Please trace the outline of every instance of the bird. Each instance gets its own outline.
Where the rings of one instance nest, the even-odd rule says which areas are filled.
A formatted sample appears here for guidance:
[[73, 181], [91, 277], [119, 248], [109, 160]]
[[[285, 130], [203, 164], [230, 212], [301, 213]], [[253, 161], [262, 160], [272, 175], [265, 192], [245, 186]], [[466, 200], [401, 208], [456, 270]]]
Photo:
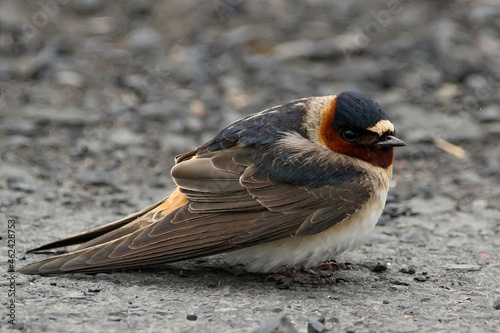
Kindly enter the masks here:
[[18, 271], [22, 273], [45, 275], [72, 273], [95, 273], [126, 269], [135, 269], [220, 254], [230, 263], [243, 264], [248, 272], [270, 273], [293, 267], [314, 267], [362, 244], [373, 230], [384, 208], [392, 175], [394, 148], [407, 145], [395, 136], [394, 124], [376, 101], [358, 92], [346, 91], [336, 95], [302, 98], [242, 118], [225, 127], [211, 140], [191, 151], [177, 156], [170, 174], [177, 186], [168, 197], [142, 210], [117, 221], [29, 250], [33, 252], [79, 244], [75, 250], [27, 265]]

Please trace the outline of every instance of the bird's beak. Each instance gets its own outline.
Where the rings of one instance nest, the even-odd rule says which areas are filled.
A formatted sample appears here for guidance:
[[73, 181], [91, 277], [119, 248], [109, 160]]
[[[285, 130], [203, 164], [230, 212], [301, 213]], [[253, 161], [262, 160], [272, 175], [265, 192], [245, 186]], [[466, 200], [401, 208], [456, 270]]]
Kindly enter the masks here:
[[401, 147], [406, 146], [406, 143], [396, 137], [392, 136], [388, 136], [385, 140], [374, 143], [373, 146], [384, 148]]

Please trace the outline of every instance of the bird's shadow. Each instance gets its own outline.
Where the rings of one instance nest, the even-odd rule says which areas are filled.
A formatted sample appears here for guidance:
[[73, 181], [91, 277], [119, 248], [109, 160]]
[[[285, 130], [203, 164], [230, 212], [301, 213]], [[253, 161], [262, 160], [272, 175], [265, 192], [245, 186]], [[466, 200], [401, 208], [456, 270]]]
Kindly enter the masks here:
[[[274, 274], [270, 273], [260, 273], [248, 272], [243, 265], [229, 265], [222, 259], [217, 256], [195, 259], [174, 263], [143, 267], [138, 269], [125, 269], [115, 270], [98, 273], [81, 273], [58, 275], [40, 275], [41, 278], [53, 276], [75, 281], [107, 281], [112, 280], [117, 283], [125, 283], [138, 286], [151, 285], [164, 285], [167, 279], [169, 285], [190, 286], [204, 286], [208, 288], [217, 288], [221, 286], [234, 285], [241, 287], [245, 285], [273, 285], [280, 289], [290, 289], [299, 285], [314, 286], [329, 285], [348, 282], [350, 281], [343, 276], [338, 277], [335, 271], [324, 271], [300, 269], [293, 269]], [[43, 251], [38, 254], [54, 254], [54, 252]], [[354, 269], [361, 269], [356, 265]]]

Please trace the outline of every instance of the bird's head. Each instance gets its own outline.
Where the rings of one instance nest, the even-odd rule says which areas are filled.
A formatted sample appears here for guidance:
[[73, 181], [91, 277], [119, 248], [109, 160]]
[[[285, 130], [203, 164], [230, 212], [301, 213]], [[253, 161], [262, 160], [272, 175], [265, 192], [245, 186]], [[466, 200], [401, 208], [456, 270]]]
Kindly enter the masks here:
[[322, 143], [330, 149], [336, 152], [369, 162], [373, 165], [384, 168], [388, 168], [392, 164], [393, 156], [393, 148], [407, 145], [402, 141], [394, 136], [395, 131], [394, 126], [389, 117], [381, 108], [377, 102], [359, 93], [346, 91], [333, 98], [332, 103], [322, 111], [321, 122], [319, 130], [319, 138]]

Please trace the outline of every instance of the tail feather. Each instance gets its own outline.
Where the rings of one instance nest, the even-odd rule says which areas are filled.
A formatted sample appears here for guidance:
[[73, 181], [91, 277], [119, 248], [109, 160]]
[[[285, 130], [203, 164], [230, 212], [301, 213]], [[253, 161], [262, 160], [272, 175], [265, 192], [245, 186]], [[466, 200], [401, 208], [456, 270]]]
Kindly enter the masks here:
[[[25, 274], [38, 274], [49, 275], [81, 272], [82, 273], [96, 273], [106, 271], [122, 269], [130, 269], [139, 268], [156, 264], [164, 264], [224, 252], [229, 247], [233, 247], [225, 240], [219, 240], [205, 243], [203, 247], [197, 248], [192, 246], [169, 249], [171, 251], [155, 251], [155, 248], [149, 248], [145, 251], [141, 251], [137, 253], [126, 256], [113, 259], [110, 255], [116, 247], [127, 241], [127, 236], [117, 240], [90, 248], [84, 249], [50, 258], [42, 261], [30, 264], [20, 269], [19, 272]], [[129, 236], [134, 239], [134, 234]]]
[[[30, 264], [20, 269], [19, 272], [26, 274], [60, 274], [70, 272], [95, 272], [118, 268], [130, 268], [143, 266], [144, 259], [137, 258], [133, 255], [125, 259], [110, 258], [116, 247], [121, 246], [127, 247], [136, 236], [151, 229], [155, 223], [164, 218], [181, 207], [187, 202], [187, 198], [177, 188], [168, 198], [124, 218], [100, 227], [92, 229], [74, 236], [53, 242], [31, 250], [28, 252], [40, 251], [42, 250], [83, 243], [79, 248], [72, 252]], [[153, 261], [158, 256], [152, 256]]]
[[32, 275], [36, 274], [47, 275], [55, 275], [71, 273], [96, 273], [113, 271], [125, 269], [138, 269], [146, 267], [151, 267], [157, 264], [167, 264], [179, 261], [205, 256], [213, 255], [221, 253], [225, 251], [224, 247], [217, 247], [208, 252], [206, 249], [198, 251], [193, 251], [189, 253], [184, 253], [176, 255], [160, 255], [156, 257], [152, 257], [147, 259], [137, 258], [135, 260], [119, 261], [100, 266], [89, 266], [85, 264], [85, 257], [77, 258], [73, 261], [74, 267], [65, 266], [68, 262], [68, 258], [62, 256], [46, 259], [46, 260], [30, 264], [18, 270], [20, 273]]

